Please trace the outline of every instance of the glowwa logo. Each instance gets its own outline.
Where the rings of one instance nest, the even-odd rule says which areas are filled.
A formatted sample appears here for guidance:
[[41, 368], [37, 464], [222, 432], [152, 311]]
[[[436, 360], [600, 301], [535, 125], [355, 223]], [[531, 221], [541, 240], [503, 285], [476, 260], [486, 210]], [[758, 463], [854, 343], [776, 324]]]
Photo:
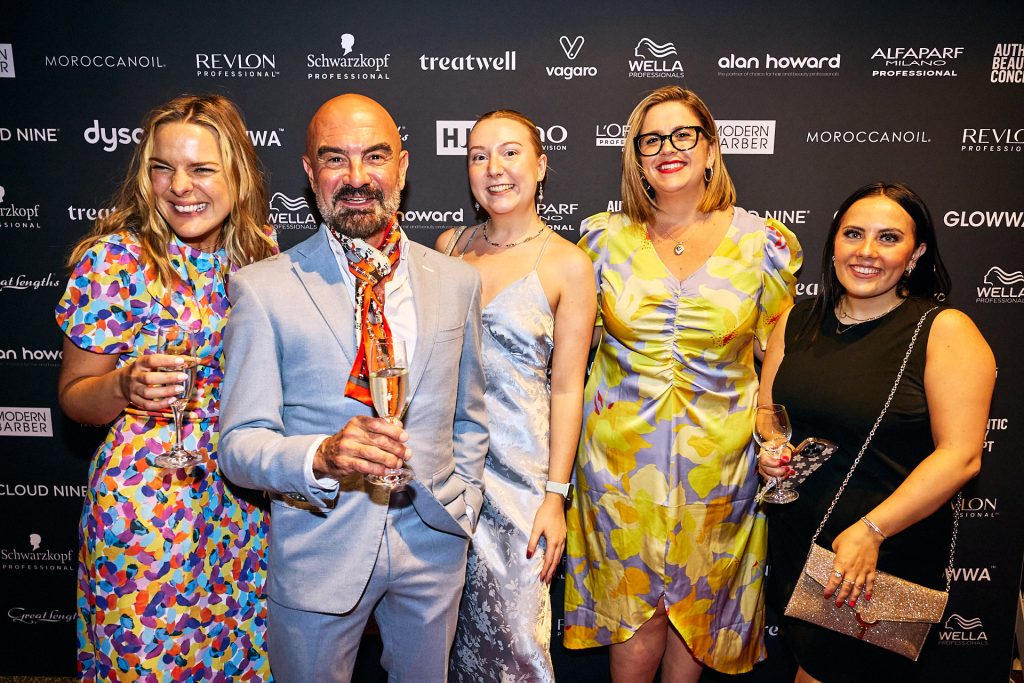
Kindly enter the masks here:
[[993, 55], [990, 82], [995, 83], [1004, 83], [1019, 84], [1024, 83], [1024, 43], [1002, 43], [996, 45]]
[[7, 570], [16, 570], [71, 571], [75, 570], [74, 557], [74, 551], [70, 549], [53, 550], [47, 547], [39, 533], [30, 533], [26, 539], [24, 545], [20, 544], [16, 547], [0, 547], [0, 569]]
[[873, 77], [893, 78], [906, 77], [956, 77], [955, 63], [964, 53], [964, 47], [879, 47], [871, 55]]
[[719, 70], [718, 75], [724, 77], [830, 77], [839, 75], [842, 54], [828, 55], [774, 55], [767, 53], [763, 56], [740, 56], [732, 54], [718, 58], [717, 65]]
[[200, 77], [227, 78], [275, 78], [280, 75], [276, 67], [276, 55], [264, 53], [195, 53], [195, 76]]
[[611, 147], [622, 148], [629, 133], [629, 128], [628, 124], [611, 123], [607, 124], [599, 124], [595, 126], [595, 145], [598, 147]]
[[[546, 72], [549, 77], [567, 80], [571, 80], [575, 78], [594, 77], [598, 75], [598, 70], [596, 66], [571, 63], [546, 66]], [[580, 35], [572, 38], [564, 35], [559, 38], [559, 44], [565, 56], [570, 62], [574, 62], [579, 55], [585, 42], [584, 36]]]
[[15, 68], [13, 56], [13, 49], [12, 44], [6, 44], [0, 43], [0, 78], [15, 78]]
[[391, 54], [367, 55], [361, 51], [357, 54], [353, 54], [356, 43], [355, 34], [345, 33], [339, 36], [338, 48], [342, 54], [308, 53], [306, 58], [307, 80], [327, 80], [340, 81], [363, 80], [389, 80], [389, 62]]
[[947, 211], [943, 217], [944, 226], [953, 228], [960, 227], [976, 228], [981, 227], [1010, 227], [1015, 228], [1024, 227], [1024, 211], [954, 211]]
[[304, 229], [316, 229], [317, 221], [309, 206], [307, 200], [302, 196], [292, 198], [281, 192], [275, 192], [272, 196], [269, 203], [269, 221], [279, 230]]
[[40, 205], [36, 204], [32, 206], [20, 206], [10, 201], [7, 197], [7, 192], [4, 186], [0, 185], [0, 229], [6, 228], [11, 229], [40, 229], [39, 219]]
[[423, 54], [419, 57], [421, 70], [428, 71], [515, 71], [517, 67], [516, 61], [517, 57], [516, 50], [506, 51], [500, 56], [478, 56], [471, 53], [463, 56], [447, 57], [434, 57]]
[[943, 630], [939, 632], [938, 637], [940, 644], [947, 645], [988, 645], [988, 640], [982, 620], [977, 617], [968, 618], [954, 612], [946, 620]]
[[633, 58], [628, 61], [628, 76], [634, 78], [685, 78], [682, 63], [678, 58], [675, 45], [671, 42], [660, 44], [645, 36], [638, 42], [633, 51]]
[[718, 131], [720, 148], [723, 154], [773, 154], [775, 137], [776, 120], [715, 120]]
[[83, 132], [83, 138], [90, 145], [100, 144], [104, 152], [113, 152], [121, 145], [139, 144], [143, 132], [142, 128], [113, 127], [109, 128], [103, 127], [98, 120], [94, 119], [91, 126], [87, 127]]
[[427, 208], [428, 209], [411, 209], [397, 212], [397, 217], [403, 229], [440, 229], [465, 224], [464, 215], [464, 209], [447, 210]]
[[1008, 271], [994, 265], [988, 270], [983, 278], [983, 285], [977, 288], [977, 303], [1024, 303], [1024, 273], [1020, 270]]
[[961, 152], [1019, 152], [1024, 151], [1024, 128], [964, 128], [962, 132]]
[[30, 407], [0, 407], [0, 436], [47, 437], [53, 436], [50, 408]]

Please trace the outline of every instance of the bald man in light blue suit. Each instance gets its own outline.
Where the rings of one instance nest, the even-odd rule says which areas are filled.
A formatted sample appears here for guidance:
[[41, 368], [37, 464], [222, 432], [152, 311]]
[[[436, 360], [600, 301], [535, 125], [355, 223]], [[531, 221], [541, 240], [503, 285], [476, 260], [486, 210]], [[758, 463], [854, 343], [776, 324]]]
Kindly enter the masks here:
[[[231, 277], [230, 294], [233, 306], [225, 336], [226, 374], [221, 415], [220, 466], [228, 478], [242, 486], [267, 491], [272, 499], [268, 578], [270, 663], [278, 682], [349, 681], [359, 642], [369, 615], [374, 614], [384, 641], [383, 663], [391, 681], [444, 681], [464, 575], [468, 541], [482, 503], [482, 470], [488, 444], [480, 351], [479, 279], [473, 268], [401, 237], [401, 257], [384, 283], [386, 317], [395, 338], [412, 338], [408, 411], [400, 425], [373, 416], [372, 408], [344, 394], [358, 346], [354, 324], [354, 282], [336, 232], [378, 247], [395, 213], [409, 160], [392, 118], [377, 102], [358, 95], [342, 95], [323, 104], [310, 123], [303, 162], [325, 222], [314, 236], [280, 256], [248, 266]], [[364, 475], [404, 464], [413, 469], [416, 479], [396, 494], [367, 482]]]

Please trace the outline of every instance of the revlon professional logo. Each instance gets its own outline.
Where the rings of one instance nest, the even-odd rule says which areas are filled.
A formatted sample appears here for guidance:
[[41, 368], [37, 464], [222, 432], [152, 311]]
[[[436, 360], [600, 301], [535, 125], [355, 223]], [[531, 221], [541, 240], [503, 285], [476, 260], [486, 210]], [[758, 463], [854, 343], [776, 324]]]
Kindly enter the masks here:
[[1024, 274], [1021, 270], [1007, 271], [997, 266], [993, 266], [988, 270], [983, 279], [983, 286], [977, 287], [977, 303], [1024, 303]]
[[276, 54], [250, 53], [246, 54], [238, 53], [229, 54], [225, 53], [195, 53], [196, 77], [248, 78], [275, 78], [280, 74], [276, 69]]
[[981, 620], [979, 617], [968, 618], [953, 612], [947, 619], [943, 630], [939, 632], [938, 636], [940, 644], [947, 645], [988, 645], [988, 639]]
[[871, 57], [873, 77], [956, 77], [957, 73], [953, 67], [955, 62], [964, 54], [964, 47], [880, 47], [875, 50]]
[[379, 55], [367, 55], [363, 52], [353, 55], [353, 49], [356, 43], [356, 37], [350, 33], [340, 35], [339, 44], [342, 54], [309, 53], [306, 58], [307, 80], [389, 80], [389, 67], [390, 53]]
[[487, 56], [483, 57], [470, 54], [454, 57], [429, 57], [425, 55], [420, 56], [420, 69], [426, 71], [512, 71], [516, 70], [516, 51], [507, 51], [500, 57]]
[[716, 120], [720, 145], [723, 154], [773, 154], [774, 147], [776, 120]]
[[[963, 498], [961, 504], [961, 518], [994, 518], [999, 516], [998, 505], [998, 498], [982, 498]], [[951, 507], [955, 510], [957, 500], [953, 499], [950, 503]]]
[[0, 436], [49, 437], [53, 437], [50, 409], [38, 407], [0, 407]]
[[12, 44], [6, 44], [0, 43], [0, 78], [15, 78], [15, 69]]
[[147, 55], [48, 55], [43, 58], [45, 66], [51, 68], [140, 69], [166, 68], [159, 56]]
[[643, 37], [637, 44], [633, 52], [634, 59], [628, 60], [628, 76], [635, 78], [684, 78], [684, 71], [681, 61], [676, 58], [677, 53], [674, 44], [670, 42], [659, 44], [649, 38]]
[[275, 192], [272, 196], [269, 203], [269, 220], [278, 230], [301, 229], [316, 229], [317, 221], [306, 200], [303, 196], [292, 198], [281, 192]]
[[1002, 43], [996, 45], [993, 55], [990, 79], [991, 83], [1008, 83], [1019, 84], [1024, 83], [1024, 43]]
[[0, 229], [6, 228], [13, 229], [37, 229], [41, 227], [38, 221], [40, 209], [40, 205], [28, 206], [19, 206], [13, 203], [8, 199], [6, 189], [0, 184]]
[[962, 133], [961, 152], [1019, 152], [1024, 151], [1024, 128], [964, 128]]
[[728, 77], [744, 76], [749, 77], [829, 77], [838, 75], [841, 62], [841, 54], [818, 56], [794, 56], [766, 53], [764, 57], [728, 55], [719, 58], [717, 62], [719, 76]]

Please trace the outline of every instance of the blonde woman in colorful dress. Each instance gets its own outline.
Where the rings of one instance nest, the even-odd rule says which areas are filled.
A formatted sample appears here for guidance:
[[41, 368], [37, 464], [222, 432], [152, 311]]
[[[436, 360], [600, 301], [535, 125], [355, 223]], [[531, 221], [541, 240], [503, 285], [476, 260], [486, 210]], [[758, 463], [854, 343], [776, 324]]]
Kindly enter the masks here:
[[[223, 370], [221, 335], [230, 308], [224, 286], [231, 271], [277, 252], [260, 166], [238, 110], [226, 98], [182, 96], [150, 111], [126, 177], [113, 203], [118, 209], [96, 222], [90, 234], [75, 246], [68, 262], [73, 274], [56, 308], [56, 321], [65, 334], [59, 385], [60, 406], [73, 421], [112, 425], [92, 460], [80, 531], [77, 608], [79, 676], [85, 680], [268, 680], [264, 595], [266, 513], [220, 477], [216, 461], [218, 404]], [[177, 358], [153, 352], [159, 329], [174, 325], [191, 329], [196, 335], [197, 376], [194, 396], [183, 419], [184, 447], [206, 453], [200, 465], [185, 469], [158, 468], [152, 460], [172, 445], [169, 400], [181, 390], [182, 373], [162, 371]]]
[[537, 128], [529, 118], [512, 110], [500, 110], [481, 116], [468, 136], [468, 171], [472, 193], [488, 217], [481, 226], [444, 232], [437, 240], [438, 249], [462, 258], [480, 271], [483, 292], [483, 354], [486, 379], [485, 398], [490, 426], [490, 447], [484, 464], [485, 501], [471, 546], [457, 629], [450, 660], [450, 680], [468, 682], [535, 683], [555, 681], [550, 653], [551, 617], [549, 586], [563, 554], [566, 532], [564, 507], [581, 423], [584, 376], [596, 305], [590, 261], [579, 248], [548, 229], [535, 209], [548, 166]]
[[758, 383], [754, 367], [777, 320], [791, 305], [802, 252], [794, 235], [780, 223], [760, 218], [734, 206], [735, 191], [721, 155], [714, 119], [697, 94], [670, 85], [654, 91], [637, 105], [630, 117], [622, 171], [623, 212], [596, 214], [583, 223], [581, 245], [593, 260], [599, 297], [598, 350], [585, 392], [583, 433], [576, 464], [577, 494], [568, 515], [565, 646], [573, 649], [609, 645], [613, 681], [651, 681], [660, 667], [662, 682], [697, 681], [704, 666], [729, 674], [748, 671], [764, 657], [763, 572], [766, 549], [766, 520], [754, 501], [757, 481], [751, 436]]

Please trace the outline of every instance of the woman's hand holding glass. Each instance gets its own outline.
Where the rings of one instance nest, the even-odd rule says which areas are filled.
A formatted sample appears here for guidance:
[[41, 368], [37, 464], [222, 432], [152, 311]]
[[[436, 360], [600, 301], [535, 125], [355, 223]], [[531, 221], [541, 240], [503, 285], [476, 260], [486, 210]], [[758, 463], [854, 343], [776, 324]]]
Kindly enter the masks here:
[[189, 364], [196, 361], [195, 357], [156, 352], [146, 349], [132, 363], [122, 366], [120, 370], [119, 385], [123, 397], [131, 405], [144, 410], [159, 412], [168, 409], [176, 397], [181, 395], [189, 378], [188, 373]]

